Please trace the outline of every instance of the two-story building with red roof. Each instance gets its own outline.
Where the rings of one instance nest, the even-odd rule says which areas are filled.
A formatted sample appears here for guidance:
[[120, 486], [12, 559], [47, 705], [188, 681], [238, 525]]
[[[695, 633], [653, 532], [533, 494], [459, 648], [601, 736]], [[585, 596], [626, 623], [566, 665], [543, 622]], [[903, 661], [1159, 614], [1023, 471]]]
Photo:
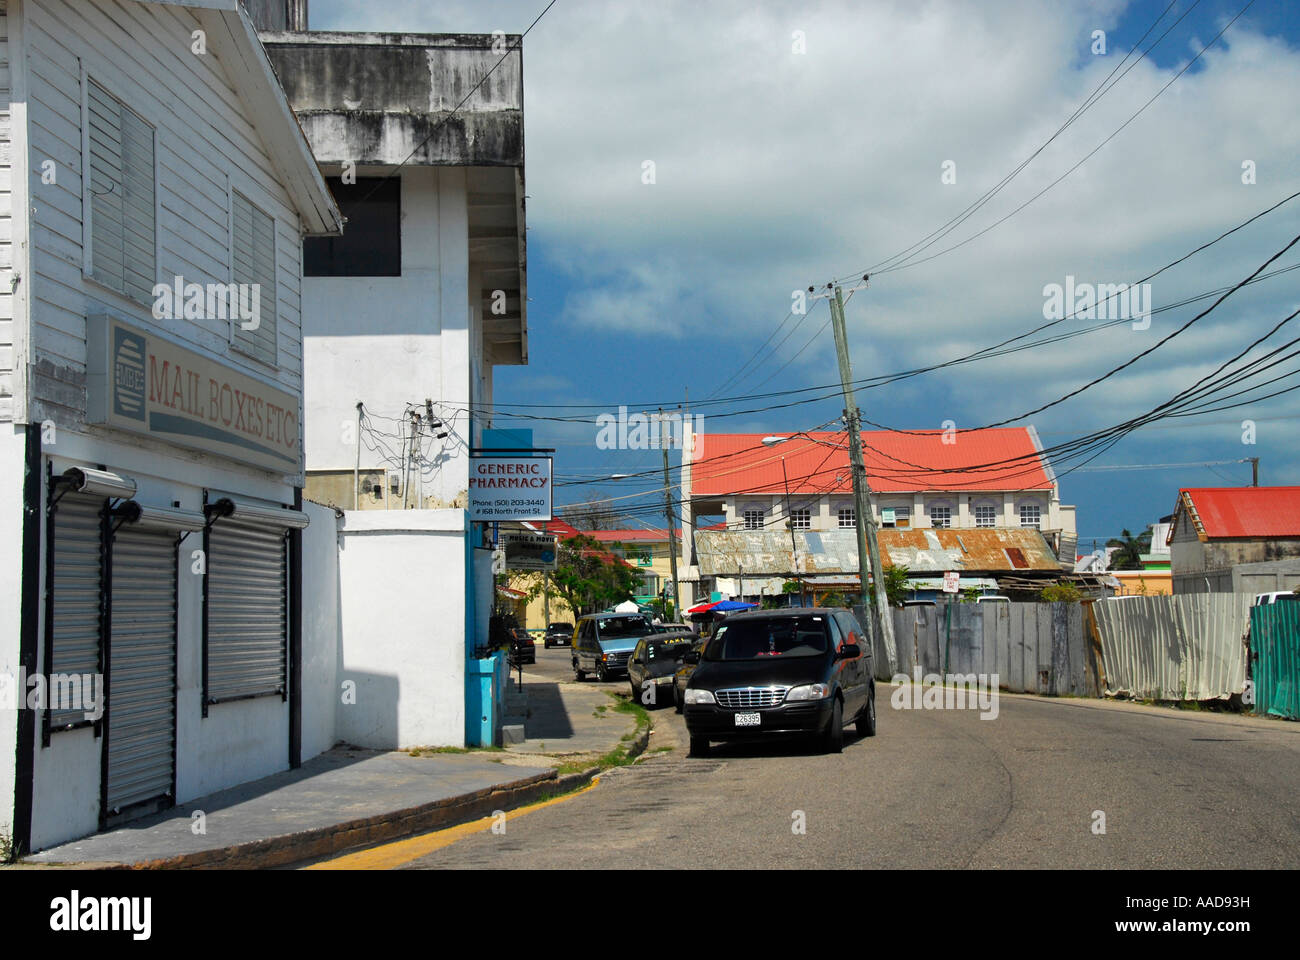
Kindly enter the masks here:
[[[1056, 476], [1033, 427], [975, 430], [864, 431], [862, 437], [873, 518], [881, 530], [1037, 530], [1050, 550], [1073, 566], [1077, 541], [1074, 506], [1062, 505]], [[851, 535], [857, 523], [846, 433], [842, 431], [776, 435], [687, 433], [683, 456], [682, 487], [685, 581], [699, 580], [692, 538], [698, 524], [724, 518], [727, 531], [800, 533], [799, 544], [809, 540], [804, 534]]]

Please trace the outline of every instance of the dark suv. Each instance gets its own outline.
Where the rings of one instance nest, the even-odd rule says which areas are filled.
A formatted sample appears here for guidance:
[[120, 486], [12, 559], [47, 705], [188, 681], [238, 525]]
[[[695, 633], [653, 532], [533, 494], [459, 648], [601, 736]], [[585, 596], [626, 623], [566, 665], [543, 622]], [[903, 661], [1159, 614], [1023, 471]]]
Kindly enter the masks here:
[[875, 697], [871, 647], [865, 632], [849, 611], [818, 608], [797, 609], [741, 613], [726, 619], [699, 653], [688, 654], [686, 659], [698, 661], [685, 690], [684, 716], [690, 737], [691, 756], [708, 755], [711, 741], [750, 739], [789, 734], [817, 736], [828, 753], [842, 750], [844, 723], [853, 721], [861, 737], [876, 735]]
[[555, 622], [547, 625], [544, 636], [544, 648], [548, 649], [554, 646], [564, 645], [571, 646], [574, 632], [574, 624]]

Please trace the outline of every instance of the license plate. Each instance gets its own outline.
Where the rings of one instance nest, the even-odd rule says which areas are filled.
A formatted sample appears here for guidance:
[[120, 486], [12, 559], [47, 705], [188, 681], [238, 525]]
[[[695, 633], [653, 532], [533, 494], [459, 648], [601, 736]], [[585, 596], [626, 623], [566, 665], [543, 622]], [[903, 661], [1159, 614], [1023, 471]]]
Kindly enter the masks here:
[[760, 725], [761, 717], [760, 713], [737, 713], [735, 716], [735, 726], [740, 727]]

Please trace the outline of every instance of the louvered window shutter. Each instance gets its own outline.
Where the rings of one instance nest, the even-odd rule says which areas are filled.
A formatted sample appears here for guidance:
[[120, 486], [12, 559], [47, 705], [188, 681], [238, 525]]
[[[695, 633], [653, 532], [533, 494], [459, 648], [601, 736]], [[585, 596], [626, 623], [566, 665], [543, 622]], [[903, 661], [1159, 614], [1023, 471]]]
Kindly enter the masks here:
[[[236, 316], [232, 321], [234, 342], [243, 352], [274, 366], [277, 361], [277, 331], [274, 220], [237, 192], [233, 194], [232, 227], [233, 265], [232, 280], [235, 284], [259, 287], [258, 312], [255, 325]], [[251, 305], [251, 296], [244, 286], [237, 295], [243, 303]], [[249, 323], [251, 329], [244, 329], [244, 323]]]
[[154, 128], [92, 80], [88, 89], [89, 127], [89, 184], [91, 208], [91, 274], [96, 280], [139, 302], [152, 304], [156, 274], [156, 233]]

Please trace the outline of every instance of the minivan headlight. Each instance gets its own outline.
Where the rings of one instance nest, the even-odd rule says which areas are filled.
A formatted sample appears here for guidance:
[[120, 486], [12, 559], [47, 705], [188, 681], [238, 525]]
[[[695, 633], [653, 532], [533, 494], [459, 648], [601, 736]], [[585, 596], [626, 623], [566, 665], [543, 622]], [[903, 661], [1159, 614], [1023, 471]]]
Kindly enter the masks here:
[[716, 700], [712, 692], [708, 690], [688, 688], [685, 692], [685, 704], [715, 704]]
[[786, 702], [818, 700], [825, 699], [831, 695], [830, 685], [823, 683], [797, 685], [788, 691], [785, 698]]

